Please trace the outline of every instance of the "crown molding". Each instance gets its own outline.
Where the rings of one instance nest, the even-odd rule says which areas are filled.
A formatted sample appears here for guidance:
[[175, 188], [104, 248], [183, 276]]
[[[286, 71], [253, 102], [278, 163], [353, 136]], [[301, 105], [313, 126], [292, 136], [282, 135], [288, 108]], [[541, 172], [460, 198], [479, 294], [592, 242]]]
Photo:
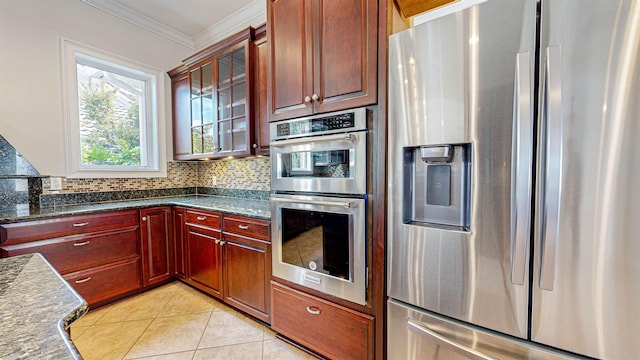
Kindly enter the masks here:
[[213, 25], [206, 30], [194, 37], [193, 41], [196, 49], [204, 48], [206, 46], [215, 43], [228, 37], [248, 27], [257, 27], [266, 22], [266, 2], [263, 0], [253, 0], [250, 4], [240, 9], [221, 21]]
[[79, 0], [82, 2], [103, 11], [127, 21], [163, 37], [192, 49], [195, 49], [194, 39], [187, 35], [163, 24], [140, 13], [111, 0]]

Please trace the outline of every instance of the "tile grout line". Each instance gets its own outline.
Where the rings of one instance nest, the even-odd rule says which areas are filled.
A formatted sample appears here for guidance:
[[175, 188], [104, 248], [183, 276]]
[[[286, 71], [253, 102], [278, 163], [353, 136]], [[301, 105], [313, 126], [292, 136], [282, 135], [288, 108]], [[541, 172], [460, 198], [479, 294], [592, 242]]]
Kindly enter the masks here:
[[207, 328], [208, 328], [209, 322], [210, 322], [214, 311], [215, 311], [215, 307], [209, 313], [209, 317], [201, 334], [197, 344], [193, 355], [191, 359], [193, 360], [195, 357], [199, 349], [199, 347], [202, 341]]

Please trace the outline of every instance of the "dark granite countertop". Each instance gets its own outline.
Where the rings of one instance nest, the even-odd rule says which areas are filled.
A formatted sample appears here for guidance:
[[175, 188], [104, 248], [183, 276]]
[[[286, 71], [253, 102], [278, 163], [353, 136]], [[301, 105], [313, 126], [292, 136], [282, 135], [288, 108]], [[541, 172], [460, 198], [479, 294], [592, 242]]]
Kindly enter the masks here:
[[61, 277], [40, 254], [30, 254], [0, 259], [0, 321], [3, 325], [0, 329], [0, 359], [8, 360], [19, 359], [82, 359], [64, 329], [87, 312], [87, 303]]
[[270, 204], [268, 200], [262, 200], [221, 196], [199, 195], [171, 197], [98, 203], [70, 205], [42, 208], [38, 210], [34, 210], [27, 207], [18, 207], [11, 209], [0, 209], [0, 223], [4, 223], [28, 220], [34, 220], [59, 216], [84, 214], [156, 206], [181, 206], [198, 209], [221, 212], [264, 219], [270, 219]]

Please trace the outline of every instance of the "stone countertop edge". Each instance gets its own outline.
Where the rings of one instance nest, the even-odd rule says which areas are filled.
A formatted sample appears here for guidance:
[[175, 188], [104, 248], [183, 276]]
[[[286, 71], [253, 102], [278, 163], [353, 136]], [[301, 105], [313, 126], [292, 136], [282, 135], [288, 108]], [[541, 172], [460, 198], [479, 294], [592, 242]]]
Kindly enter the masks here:
[[0, 259], [0, 318], [3, 324], [0, 334], [0, 358], [5, 360], [22, 359], [83, 359], [65, 331], [69, 326], [87, 312], [88, 308], [86, 301], [65, 281], [41, 255], [36, 253]]
[[120, 201], [87, 204], [69, 205], [51, 208], [44, 208], [37, 212], [33, 212], [23, 215], [10, 214], [0, 211], [0, 224], [5, 223], [51, 218], [59, 216], [78, 215], [103, 212], [160, 206], [179, 206], [189, 208], [227, 213], [228, 214], [246, 216], [256, 218], [269, 220], [271, 217], [269, 200], [264, 200], [206, 195], [199, 195], [195, 196], [186, 196]]

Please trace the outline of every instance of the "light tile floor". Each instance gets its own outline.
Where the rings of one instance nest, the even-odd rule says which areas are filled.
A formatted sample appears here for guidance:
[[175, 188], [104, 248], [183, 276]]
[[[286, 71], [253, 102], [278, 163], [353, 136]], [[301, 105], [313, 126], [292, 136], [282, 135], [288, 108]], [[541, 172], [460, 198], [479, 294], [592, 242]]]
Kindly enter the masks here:
[[85, 360], [114, 360], [127, 359], [184, 360], [224, 359], [261, 360], [307, 360], [316, 358], [276, 338], [275, 333], [265, 326], [218, 301], [180, 282], [174, 282], [92, 312], [72, 324], [71, 329], [71, 338]]

